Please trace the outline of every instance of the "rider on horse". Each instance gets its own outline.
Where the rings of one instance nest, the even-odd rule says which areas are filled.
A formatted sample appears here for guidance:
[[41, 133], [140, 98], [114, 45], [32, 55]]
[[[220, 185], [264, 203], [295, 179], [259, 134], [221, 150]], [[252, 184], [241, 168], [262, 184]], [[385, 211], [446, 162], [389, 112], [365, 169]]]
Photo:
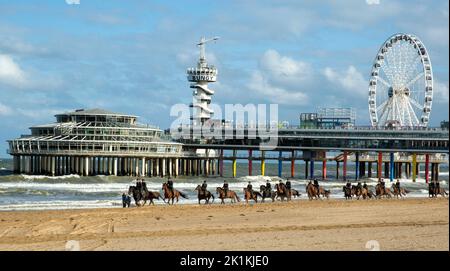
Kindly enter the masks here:
[[247, 190], [249, 191], [251, 196], [253, 196], [253, 191], [251, 182], [249, 181], [247, 186]]
[[400, 189], [400, 181], [398, 178], [395, 184], [396, 187], [398, 191], [399, 194], [401, 190]]
[[386, 194], [385, 185], [384, 179], [381, 178], [379, 181], [380, 186], [385, 194]]
[[266, 187], [265, 185], [266, 191], [266, 195], [270, 195], [271, 193], [271, 184], [269, 178], [266, 182]]
[[201, 192], [202, 190], [203, 194], [206, 194], [207, 188], [207, 184], [205, 179], [201, 187]]
[[224, 180], [224, 183], [222, 188], [223, 188], [225, 196], [229, 195], [228, 194], [229, 186], [226, 180]]
[[357, 190], [361, 192], [362, 192], [362, 186], [361, 182], [358, 182], [357, 185]]
[[168, 177], [167, 186], [168, 188], [173, 194], [174, 190], [173, 185], [173, 181], [169, 178]]
[[319, 189], [319, 184], [317, 179], [314, 179], [314, 184], [313, 184], [315, 188], [316, 186], [317, 192], [318, 194], [320, 190]]
[[286, 182], [286, 188], [289, 196], [291, 193], [291, 183], [288, 179]]

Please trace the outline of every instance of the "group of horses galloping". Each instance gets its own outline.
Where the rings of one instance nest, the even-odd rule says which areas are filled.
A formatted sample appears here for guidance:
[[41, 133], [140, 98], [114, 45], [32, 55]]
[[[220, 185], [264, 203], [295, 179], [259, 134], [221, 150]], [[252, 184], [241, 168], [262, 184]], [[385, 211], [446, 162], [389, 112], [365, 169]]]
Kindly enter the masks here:
[[[404, 188], [398, 189], [397, 185], [393, 184], [390, 189], [379, 183], [375, 187], [375, 193], [366, 186], [355, 185], [347, 186], [343, 186], [343, 190], [345, 199], [362, 199], [403, 198], [410, 192]], [[133, 196], [136, 206], [144, 206], [148, 201], [154, 205], [154, 200], [163, 200], [164, 203], [171, 204], [177, 203], [181, 197], [187, 199], [187, 194], [175, 189], [170, 189], [167, 183], [162, 183], [162, 193], [155, 191], [141, 190], [134, 186], [129, 186], [128, 194]], [[264, 202], [267, 197], [274, 202], [279, 199], [282, 201], [286, 200], [289, 201], [293, 198], [302, 196], [297, 189], [288, 189], [285, 184], [280, 183], [275, 185], [274, 191], [265, 185], [261, 185], [259, 191], [243, 188], [243, 198], [247, 204], [252, 199], [255, 203]], [[306, 186], [305, 190], [309, 200], [327, 198], [331, 195], [330, 191], [321, 186], [314, 184], [310, 181]], [[235, 191], [220, 187], [216, 187], [217, 198], [221, 200], [220, 204], [225, 204], [225, 200], [230, 199], [231, 203], [241, 202], [241, 199]], [[214, 194], [198, 185], [193, 191], [197, 191], [197, 196], [199, 205], [203, 199], [205, 204], [210, 204], [214, 202], [215, 198]], [[436, 187], [430, 184], [429, 187], [429, 198], [440, 196], [445, 197], [449, 194], [442, 188]]]

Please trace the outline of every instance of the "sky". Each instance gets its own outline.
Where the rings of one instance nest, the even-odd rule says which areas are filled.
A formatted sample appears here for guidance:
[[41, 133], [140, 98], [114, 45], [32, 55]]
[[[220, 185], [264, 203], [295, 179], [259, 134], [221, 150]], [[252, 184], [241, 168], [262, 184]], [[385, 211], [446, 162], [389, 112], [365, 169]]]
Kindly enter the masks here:
[[6, 141], [29, 133], [29, 126], [54, 122], [54, 114], [81, 108], [100, 108], [139, 116], [139, 122], [157, 125], [166, 130], [175, 118], [170, 116], [171, 105], [181, 103], [190, 104], [192, 92], [186, 79], [186, 69], [196, 65], [199, 51], [196, 44], [202, 36], [221, 38], [215, 43], [207, 43], [206, 50], [207, 61], [219, 69], [218, 81], [209, 86], [216, 91], [212, 102], [222, 106], [226, 104], [278, 104], [279, 118], [297, 126], [300, 112], [314, 112], [320, 107], [352, 107], [357, 110], [357, 125], [370, 125], [367, 102], [368, 83], [373, 62], [379, 48], [387, 38], [396, 33], [409, 33], [419, 37], [429, 52], [434, 74], [434, 95], [430, 126], [439, 126], [440, 121], [449, 119], [449, 4], [447, 0], [437, 1], [354, 0], [336, 1], [266, 1], [262, 0], [224, 1], [52, 0], [26, 1], [18, 0], [12, 1], [0, 0], [0, 157], [8, 157]]

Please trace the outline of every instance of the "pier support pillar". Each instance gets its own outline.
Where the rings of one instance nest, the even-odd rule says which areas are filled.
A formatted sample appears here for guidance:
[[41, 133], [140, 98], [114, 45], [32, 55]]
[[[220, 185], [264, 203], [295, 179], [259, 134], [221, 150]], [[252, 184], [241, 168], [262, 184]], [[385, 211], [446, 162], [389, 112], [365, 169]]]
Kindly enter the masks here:
[[264, 176], [265, 176], [265, 151], [261, 151], [261, 175]]
[[310, 178], [313, 179], [314, 179], [314, 164], [315, 160], [312, 158], [310, 162]]
[[378, 152], [377, 169], [377, 177], [379, 181], [381, 180], [382, 176], [382, 152]]
[[116, 176], [118, 175], [118, 158], [116, 157], [114, 158], [113, 171], [113, 175]]
[[339, 174], [340, 162], [338, 161], [336, 161], [336, 177], [337, 181], [339, 178]]
[[347, 178], [347, 153], [348, 152], [344, 151], [343, 156], [343, 176], [344, 182]]
[[368, 169], [367, 174], [368, 178], [372, 178], [372, 162], [368, 162]]
[[295, 172], [295, 153], [293, 150], [291, 153], [291, 178], [294, 178]]
[[429, 154], [425, 154], [425, 179], [426, 183], [429, 183]]
[[360, 171], [359, 156], [359, 152], [355, 152], [355, 179], [356, 181], [359, 180], [360, 175]]
[[322, 162], [322, 178], [324, 181], [327, 177], [327, 171], [326, 167], [327, 161], [325, 158]]
[[219, 169], [218, 169], [220, 177], [223, 177], [223, 154], [224, 150], [222, 149], [220, 150], [219, 161]]
[[252, 154], [252, 150], [250, 150], [252, 149], [248, 150], [248, 175], [251, 176], [252, 176], [252, 165], [253, 159]]
[[237, 157], [237, 151], [235, 150], [233, 150], [232, 171], [232, 177], [235, 178], [236, 176], [236, 172], [237, 160], [236, 155]]
[[89, 157], [85, 157], [84, 160], [84, 176], [88, 176], [89, 174]]
[[389, 178], [392, 183], [394, 179], [394, 153], [391, 152], [390, 155], [390, 161], [389, 165], [390, 163]]
[[309, 160], [305, 160], [305, 179], [308, 179], [309, 171]]
[[281, 179], [282, 173], [282, 152], [280, 151], [279, 150], [278, 166], [278, 177], [280, 177]]

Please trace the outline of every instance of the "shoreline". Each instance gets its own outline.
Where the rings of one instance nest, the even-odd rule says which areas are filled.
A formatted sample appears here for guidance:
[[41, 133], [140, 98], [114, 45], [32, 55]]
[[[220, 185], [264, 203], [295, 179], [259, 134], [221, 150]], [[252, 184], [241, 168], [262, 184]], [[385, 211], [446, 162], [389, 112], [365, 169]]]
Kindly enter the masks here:
[[81, 250], [366, 250], [365, 245], [367, 241], [376, 240], [380, 243], [380, 250], [449, 250], [449, 198], [441, 199], [409, 198], [401, 200], [393, 199], [348, 201], [337, 199], [314, 201], [305, 200], [280, 203], [208, 205], [189, 204], [148, 206], [139, 208], [97, 208], [91, 209], [12, 211], [0, 212], [0, 250], [65, 250], [66, 241], [78, 239]]

